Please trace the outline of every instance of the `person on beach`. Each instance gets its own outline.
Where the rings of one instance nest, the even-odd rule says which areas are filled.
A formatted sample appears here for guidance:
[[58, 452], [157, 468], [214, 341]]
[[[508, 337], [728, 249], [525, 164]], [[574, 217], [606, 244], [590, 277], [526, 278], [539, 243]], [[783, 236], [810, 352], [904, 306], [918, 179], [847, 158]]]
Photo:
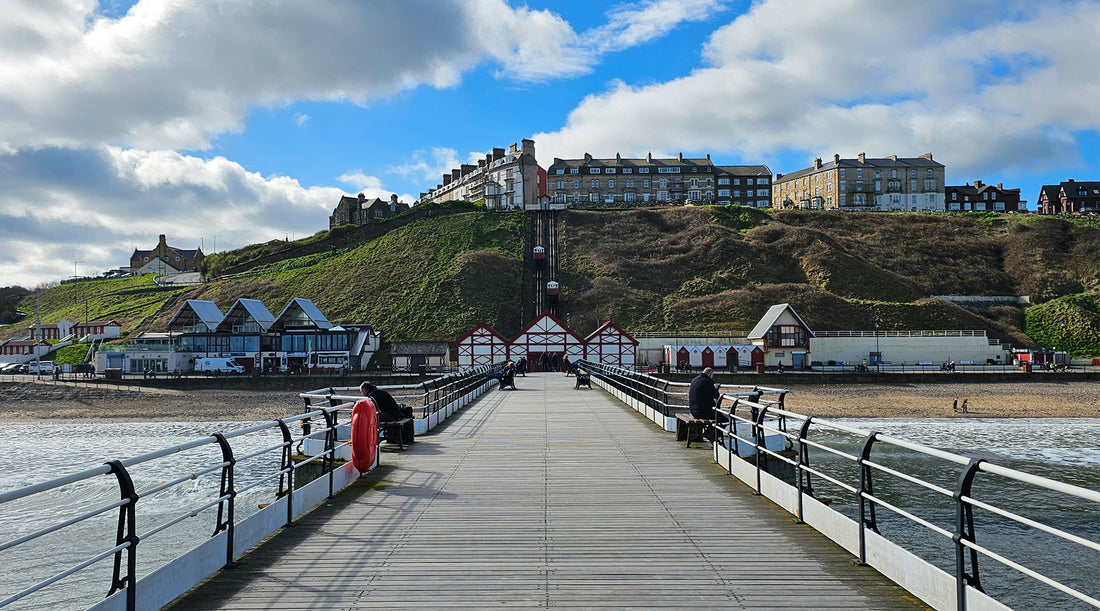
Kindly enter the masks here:
[[958, 402], [959, 404], [958, 398], [956, 397], [953, 402], [953, 411], [957, 413], [959, 410]]
[[961, 412], [964, 413], [968, 413], [968, 399], [964, 398], [961, 405]]

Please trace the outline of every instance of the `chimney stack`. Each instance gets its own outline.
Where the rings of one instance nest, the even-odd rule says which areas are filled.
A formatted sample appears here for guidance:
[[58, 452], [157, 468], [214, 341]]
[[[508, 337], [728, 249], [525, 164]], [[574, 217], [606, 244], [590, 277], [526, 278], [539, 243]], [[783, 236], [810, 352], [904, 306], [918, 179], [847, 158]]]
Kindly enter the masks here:
[[859, 163], [863, 164], [866, 160], [866, 156], [864, 152], [862, 152], [858, 154], [858, 159]]
[[814, 163], [814, 169], [821, 169], [822, 166], [822, 162], [821, 158], [815, 158]]

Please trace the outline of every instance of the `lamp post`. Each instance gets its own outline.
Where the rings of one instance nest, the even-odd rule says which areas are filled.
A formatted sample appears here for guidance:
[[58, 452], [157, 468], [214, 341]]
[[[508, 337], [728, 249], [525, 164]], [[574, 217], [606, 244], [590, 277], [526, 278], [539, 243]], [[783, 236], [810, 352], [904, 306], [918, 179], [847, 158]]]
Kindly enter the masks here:
[[876, 351], [876, 372], [881, 374], [881, 368], [882, 358], [880, 349], [879, 330], [879, 323], [875, 322], [875, 327]]
[[85, 261], [83, 260], [74, 260], [74, 273], [73, 277], [74, 281], [78, 277], [77, 264], [85, 263]]

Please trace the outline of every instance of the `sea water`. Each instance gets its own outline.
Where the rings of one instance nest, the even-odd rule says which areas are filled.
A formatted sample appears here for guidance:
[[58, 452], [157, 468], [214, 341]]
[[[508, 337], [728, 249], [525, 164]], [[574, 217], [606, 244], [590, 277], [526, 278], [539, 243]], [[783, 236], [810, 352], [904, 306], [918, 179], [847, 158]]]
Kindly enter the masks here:
[[[1092, 490], [1100, 490], [1100, 419], [1016, 419], [954, 418], [948, 419], [837, 419], [841, 424], [872, 431]], [[1096, 598], [1100, 596], [1100, 553], [979, 509], [973, 510], [976, 543]], [[973, 481], [972, 498], [1095, 542], [1100, 542], [1100, 505], [987, 473], [979, 473]], [[1014, 608], [1092, 608], [1046, 585], [984, 557], [979, 557], [979, 577], [986, 592]], [[957, 515], [955, 502], [947, 498], [872, 469], [873, 494], [950, 532], [955, 532]], [[952, 541], [884, 508], [876, 509], [879, 532], [955, 576], [955, 548]], [[965, 467], [879, 442], [872, 449], [871, 460], [900, 470], [953, 492]], [[833, 508], [857, 520], [859, 506], [853, 494], [819, 480], [813, 482], [816, 496], [826, 499]], [[811, 453], [811, 466], [847, 474], [844, 480], [858, 487], [858, 470], [852, 462], [819, 451]], [[857, 456], [863, 440], [855, 435], [822, 429], [811, 434], [813, 439]]]

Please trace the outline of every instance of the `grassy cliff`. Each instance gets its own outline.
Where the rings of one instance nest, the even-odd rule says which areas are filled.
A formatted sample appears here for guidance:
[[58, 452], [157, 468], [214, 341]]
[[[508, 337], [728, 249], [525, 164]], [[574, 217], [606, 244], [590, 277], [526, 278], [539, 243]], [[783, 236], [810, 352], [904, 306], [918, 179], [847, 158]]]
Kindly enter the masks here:
[[[735, 207], [692, 207], [633, 211], [568, 211], [557, 215], [562, 312], [580, 333], [588, 333], [609, 317], [628, 330], [687, 330], [748, 331], [771, 304], [789, 302], [814, 329], [934, 329], [979, 328], [1021, 346], [1039, 342], [1073, 349], [1080, 354], [1100, 354], [1096, 341], [1097, 295], [1100, 290], [1100, 230], [1091, 220], [985, 214], [954, 215], [765, 211]], [[343, 232], [309, 238], [318, 248], [285, 248], [287, 258], [271, 257], [274, 246], [225, 253], [225, 261], [256, 261], [246, 273], [191, 288], [159, 288], [148, 277], [68, 284], [42, 292], [43, 320], [94, 318], [117, 318], [126, 331], [161, 329], [185, 298], [213, 300], [224, 309], [240, 296], [260, 299], [276, 314], [293, 296], [309, 297], [333, 322], [374, 324], [390, 340], [453, 340], [479, 322], [487, 322], [505, 335], [518, 331], [526, 286], [525, 215], [462, 211], [446, 216], [427, 216], [357, 243]], [[932, 298], [937, 295], [1030, 295], [1035, 305], [1027, 311], [1007, 305], [975, 312]], [[19, 301], [19, 310], [34, 312], [33, 292]], [[0, 330], [4, 337], [15, 335], [25, 322]]]

